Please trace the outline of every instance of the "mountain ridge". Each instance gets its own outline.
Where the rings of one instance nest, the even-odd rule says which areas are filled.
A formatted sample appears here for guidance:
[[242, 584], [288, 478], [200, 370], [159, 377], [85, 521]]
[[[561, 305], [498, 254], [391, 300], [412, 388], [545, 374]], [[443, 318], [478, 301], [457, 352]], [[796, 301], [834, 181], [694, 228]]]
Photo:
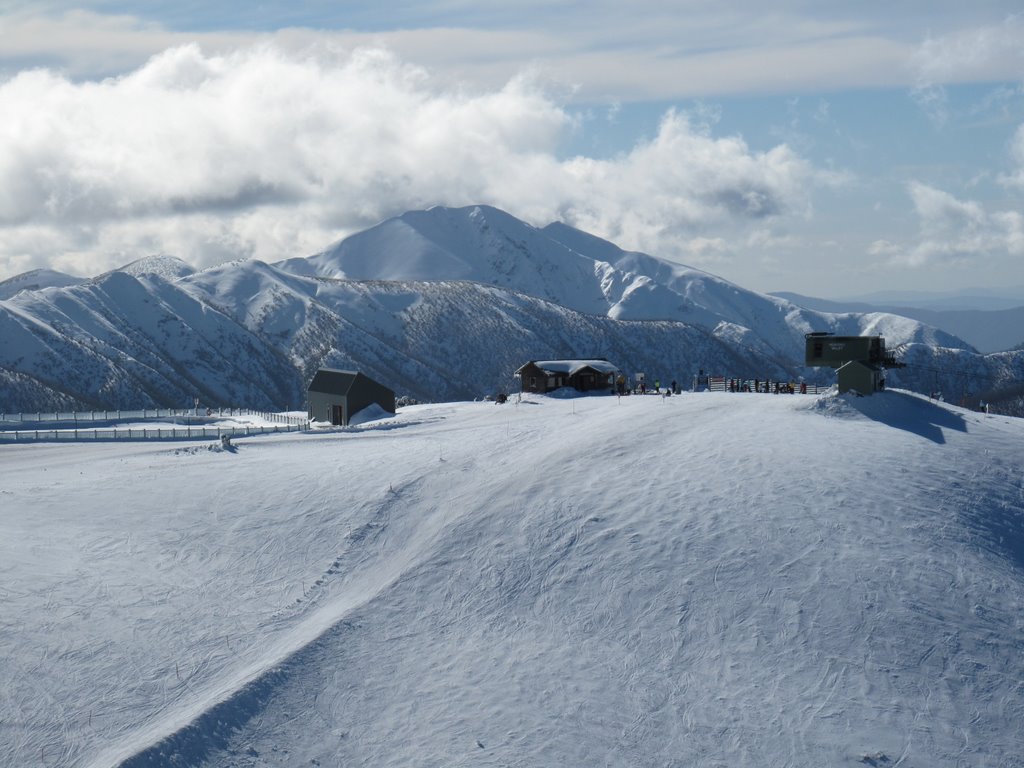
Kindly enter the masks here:
[[961, 338], [983, 353], [988, 353], [1009, 350], [1024, 344], [1024, 305], [1005, 306], [983, 310], [970, 308], [948, 309], [939, 309], [923, 306], [913, 306], [896, 303], [872, 303], [865, 301], [840, 301], [820, 299], [787, 292], [779, 292], [771, 294], [813, 310], [835, 313], [859, 313], [882, 312], [904, 316], [935, 327], [941, 327]]

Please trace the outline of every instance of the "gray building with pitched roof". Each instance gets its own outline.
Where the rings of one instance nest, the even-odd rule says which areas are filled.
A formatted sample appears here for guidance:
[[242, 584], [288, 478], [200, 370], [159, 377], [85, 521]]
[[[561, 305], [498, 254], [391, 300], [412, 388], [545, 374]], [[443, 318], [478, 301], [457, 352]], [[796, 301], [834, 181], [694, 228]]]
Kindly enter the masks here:
[[322, 368], [316, 372], [307, 390], [309, 419], [344, 426], [349, 424], [352, 417], [370, 405], [377, 404], [386, 412], [394, 414], [396, 409], [394, 391], [359, 372]]

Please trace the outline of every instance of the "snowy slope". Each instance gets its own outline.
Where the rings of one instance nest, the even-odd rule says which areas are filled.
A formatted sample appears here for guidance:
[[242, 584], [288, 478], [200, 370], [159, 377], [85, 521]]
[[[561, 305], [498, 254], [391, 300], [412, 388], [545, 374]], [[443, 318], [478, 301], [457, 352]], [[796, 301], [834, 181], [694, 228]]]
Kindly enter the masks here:
[[1024, 764], [1024, 528], [1022, 422], [949, 407], [892, 390], [871, 398], [704, 394], [444, 405], [404, 408], [396, 418], [343, 431], [239, 440], [235, 453], [185, 445], [0, 445], [0, 648], [5, 696], [0, 699], [0, 765], [181, 765], [236, 766], [358, 765], [1017, 766]]
[[277, 402], [299, 406], [304, 395], [290, 378], [286, 362], [236, 321], [154, 275], [133, 276], [117, 270], [75, 287], [23, 293], [0, 305], [0, 366], [26, 378], [19, 387], [13, 381], [2, 398], [5, 411], [30, 410], [35, 392], [27, 383], [30, 379], [50, 390], [60, 392], [78, 408], [123, 408], [163, 406], [188, 407], [196, 397], [213, 404]]

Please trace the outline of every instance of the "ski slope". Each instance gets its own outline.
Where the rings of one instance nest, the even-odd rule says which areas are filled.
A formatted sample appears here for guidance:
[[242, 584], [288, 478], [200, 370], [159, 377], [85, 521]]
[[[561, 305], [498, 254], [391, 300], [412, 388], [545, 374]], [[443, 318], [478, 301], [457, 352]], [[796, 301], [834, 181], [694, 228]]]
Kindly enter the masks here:
[[525, 398], [522, 402], [422, 405], [352, 429], [238, 439], [232, 451], [209, 443], [0, 444], [0, 765], [156, 765], [261, 766], [348, 765], [1021, 766], [1024, 746], [1024, 421], [970, 412], [896, 390], [867, 398], [697, 393], [668, 397]]

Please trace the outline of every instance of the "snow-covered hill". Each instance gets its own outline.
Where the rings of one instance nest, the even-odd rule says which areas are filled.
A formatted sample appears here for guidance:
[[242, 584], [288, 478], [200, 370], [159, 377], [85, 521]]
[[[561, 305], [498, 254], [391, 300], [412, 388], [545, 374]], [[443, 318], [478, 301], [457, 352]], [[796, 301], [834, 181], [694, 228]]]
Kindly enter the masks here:
[[23, 291], [0, 302], [0, 411], [185, 406], [198, 397], [204, 404], [300, 409], [308, 381], [319, 366], [356, 367], [414, 399], [430, 401], [473, 398], [514, 387], [513, 372], [528, 359], [604, 356], [628, 372], [688, 382], [700, 369], [727, 376], [831, 381], [832, 372], [803, 368], [804, 333], [814, 330], [884, 335], [890, 348], [904, 346], [915, 367], [889, 373], [889, 384], [962, 396], [1001, 387], [1024, 376], [1024, 351], [983, 358], [962, 341], [913, 320], [888, 313], [832, 314], [802, 309], [786, 301], [746, 290], [713, 275], [630, 251], [559, 223], [538, 229], [490, 207], [413, 211], [345, 240], [320, 255], [272, 264], [242, 260], [197, 273], [174, 256], [149, 257], [78, 285]]
[[827, 766], [1024, 766], [1024, 574], [1024, 421], [962, 410], [899, 391], [868, 398], [699, 393], [670, 397], [529, 398], [520, 403], [417, 406], [355, 429], [237, 440], [234, 452], [199, 444], [0, 445], [0, 684], [0, 764], [72, 766], [546, 765]]

